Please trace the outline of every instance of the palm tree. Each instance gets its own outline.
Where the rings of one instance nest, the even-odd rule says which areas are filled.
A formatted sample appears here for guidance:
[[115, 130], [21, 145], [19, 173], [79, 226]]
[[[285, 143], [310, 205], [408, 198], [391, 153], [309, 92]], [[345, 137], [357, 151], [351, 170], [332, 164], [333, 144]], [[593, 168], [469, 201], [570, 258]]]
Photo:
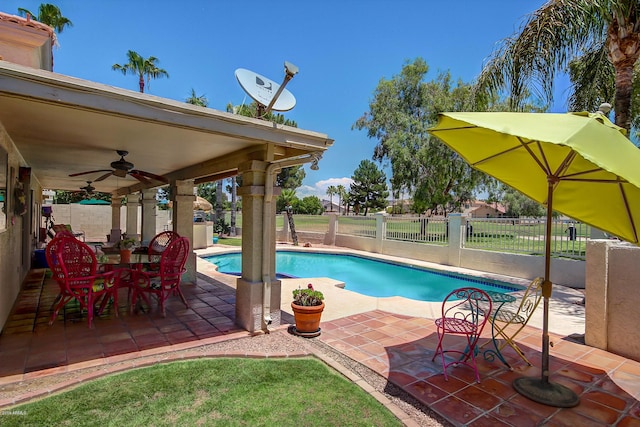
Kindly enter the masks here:
[[571, 70], [574, 81], [593, 81], [593, 77], [602, 78], [601, 74], [609, 72], [615, 75], [615, 98], [614, 103], [615, 123], [629, 131], [632, 123], [631, 106], [633, 91], [632, 79], [634, 67], [640, 55], [640, 6], [637, 0], [550, 0], [528, 17], [518, 34], [504, 40], [485, 65], [477, 81], [478, 94], [493, 93], [506, 89], [510, 98], [511, 108], [520, 111], [529, 93], [537, 94], [547, 103], [552, 99], [554, 77], [558, 71], [565, 71], [570, 64], [580, 61], [581, 66]]
[[203, 95], [198, 96], [193, 88], [191, 90], [191, 96], [184, 101], [187, 103], [203, 107], [207, 107], [208, 106], [208, 102], [207, 98]]
[[145, 59], [135, 51], [128, 50], [127, 55], [129, 62], [123, 65], [115, 64], [112, 67], [113, 70], [120, 71], [125, 75], [130, 74], [134, 74], [139, 76], [139, 84], [140, 92], [144, 94], [145, 80], [145, 76], [147, 81], [147, 85], [149, 85], [150, 79], [154, 77], [154, 79], [165, 76], [168, 78], [169, 76], [166, 70], [157, 67], [158, 58], [151, 56]]
[[57, 6], [50, 4], [40, 4], [37, 15], [24, 8], [18, 8], [18, 12], [19, 16], [25, 16], [30, 15], [34, 19], [53, 28], [58, 33], [62, 33], [65, 27], [72, 27], [73, 25], [69, 19], [63, 16], [60, 10]]
[[237, 183], [236, 176], [231, 178], [230, 190], [231, 196], [231, 201], [230, 224], [230, 236], [235, 237], [236, 235], [236, 225], [237, 193]]
[[339, 198], [339, 202], [338, 204], [339, 208], [339, 212], [340, 214], [340, 209], [342, 205], [342, 203], [347, 194], [347, 192], [344, 186], [340, 184], [336, 187], [337, 191], [337, 194]]
[[326, 194], [330, 197], [330, 210], [333, 211], [333, 207], [332, 198], [333, 195], [337, 194], [337, 189], [335, 186], [331, 185], [332, 186], [328, 186]]

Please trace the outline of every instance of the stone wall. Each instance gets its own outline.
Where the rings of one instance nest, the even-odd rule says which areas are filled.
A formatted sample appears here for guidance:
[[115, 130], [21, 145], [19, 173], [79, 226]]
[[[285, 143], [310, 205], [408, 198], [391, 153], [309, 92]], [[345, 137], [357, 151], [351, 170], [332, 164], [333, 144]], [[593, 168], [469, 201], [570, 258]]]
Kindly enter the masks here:
[[640, 328], [636, 325], [640, 324], [640, 255], [640, 248], [630, 244], [607, 240], [593, 240], [588, 242], [587, 251], [585, 344], [587, 344], [640, 362]]
[[[53, 216], [56, 224], [70, 224], [74, 232], [84, 232], [86, 242], [106, 242], [106, 236], [111, 232], [111, 215], [112, 209], [110, 205], [92, 205], [70, 204], [52, 204], [53, 212]], [[167, 210], [156, 210], [156, 233], [171, 229], [171, 211]], [[123, 232], [126, 228], [126, 207], [123, 206], [120, 213], [122, 217], [120, 219]], [[141, 230], [141, 225], [142, 211], [140, 206], [138, 214], [138, 230]], [[44, 219], [42, 219], [42, 227], [44, 227]]]

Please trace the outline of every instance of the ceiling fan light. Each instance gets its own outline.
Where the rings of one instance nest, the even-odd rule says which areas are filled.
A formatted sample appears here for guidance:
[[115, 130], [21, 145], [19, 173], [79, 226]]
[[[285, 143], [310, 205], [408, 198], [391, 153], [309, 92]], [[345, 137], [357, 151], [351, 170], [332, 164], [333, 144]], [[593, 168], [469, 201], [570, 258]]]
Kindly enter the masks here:
[[114, 169], [113, 174], [114, 175], [118, 177], [122, 178], [126, 177], [128, 171], [119, 169]]

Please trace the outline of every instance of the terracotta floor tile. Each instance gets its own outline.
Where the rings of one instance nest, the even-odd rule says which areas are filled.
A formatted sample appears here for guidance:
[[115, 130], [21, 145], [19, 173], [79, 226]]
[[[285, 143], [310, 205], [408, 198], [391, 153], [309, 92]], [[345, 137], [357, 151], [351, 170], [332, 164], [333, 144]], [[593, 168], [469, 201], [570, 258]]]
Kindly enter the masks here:
[[489, 411], [498, 406], [503, 401], [498, 397], [488, 393], [483, 389], [479, 388], [476, 384], [472, 386], [467, 387], [454, 394], [454, 396], [484, 411]]
[[475, 419], [475, 420], [467, 425], [470, 427], [493, 427], [512, 426], [512, 424], [509, 424], [492, 416], [488, 415], [485, 415]]
[[465, 425], [477, 418], [482, 414], [481, 410], [455, 397], [452, 396], [446, 399], [442, 399], [431, 406], [431, 408], [448, 419]]
[[427, 382], [423, 381], [415, 381], [417, 382], [410, 383], [403, 387], [403, 389], [410, 393], [414, 397], [423, 403], [429, 405], [449, 395], [447, 392]]
[[490, 416], [495, 418], [508, 425], [520, 427], [533, 427], [541, 425], [541, 421], [547, 418], [541, 416], [525, 407], [515, 404], [512, 400], [501, 404], [489, 413]]
[[580, 426], [581, 427], [596, 427], [611, 426], [611, 424], [590, 418], [576, 411], [572, 410], [560, 410], [553, 418], [553, 425], [572, 427]]
[[628, 401], [617, 396], [598, 390], [593, 390], [595, 391], [590, 391], [581, 395], [581, 399], [587, 399], [598, 403], [614, 409], [618, 411], [622, 411], [625, 410], [628, 404]]
[[618, 419], [622, 415], [620, 411], [589, 399], [581, 398], [580, 404], [575, 408], [575, 412], [579, 413], [587, 417], [603, 423], [606, 425], [613, 425]]

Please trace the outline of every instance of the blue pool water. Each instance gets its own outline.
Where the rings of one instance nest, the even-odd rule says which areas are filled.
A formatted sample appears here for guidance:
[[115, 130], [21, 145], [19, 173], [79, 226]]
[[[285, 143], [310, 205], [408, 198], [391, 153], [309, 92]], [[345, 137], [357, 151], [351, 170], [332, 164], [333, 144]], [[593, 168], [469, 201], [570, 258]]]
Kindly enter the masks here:
[[[346, 289], [362, 294], [375, 297], [402, 296], [413, 300], [440, 302], [453, 290], [461, 287], [470, 286], [486, 290], [505, 292], [520, 290], [519, 286], [508, 283], [443, 272], [351, 255], [307, 252], [278, 251], [276, 255], [276, 270], [279, 277], [327, 277], [344, 282]], [[241, 253], [233, 253], [205, 257], [204, 259], [216, 265], [220, 273], [235, 274], [241, 273]]]

